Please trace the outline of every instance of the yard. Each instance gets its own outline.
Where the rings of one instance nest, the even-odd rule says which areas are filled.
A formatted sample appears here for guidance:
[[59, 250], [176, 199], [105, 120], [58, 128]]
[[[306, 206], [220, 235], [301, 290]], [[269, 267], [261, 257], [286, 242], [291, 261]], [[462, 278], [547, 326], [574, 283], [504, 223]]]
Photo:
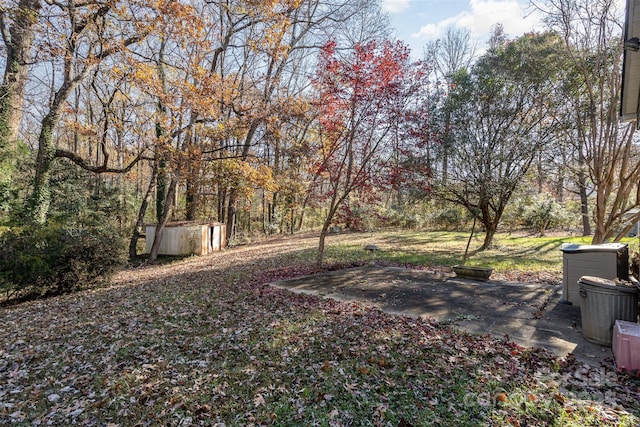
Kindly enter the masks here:
[[[521, 347], [509, 341], [470, 335], [436, 322], [388, 315], [355, 303], [342, 303], [294, 294], [267, 286], [271, 281], [316, 272], [313, 262], [317, 236], [301, 235], [236, 247], [210, 256], [188, 258], [156, 266], [134, 267], [118, 275], [109, 288], [0, 308], [0, 422], [21, 425], [254, 425], [559, 425], [637, 425], [640, 421], [640, 381], [599, 367], [581, 365], [570, 359], [559, 360], [546, 351]], [[336, 234], [328, 240], [327, 263], [334, 268], [369, 262], [370, 255], [361, 248], [372, 243], [380, 247], [376, 262], [443, 269], [460, 261], [467, 240], [463, 233], [397, 233]], [[561, 273], [560, 237], [538, 238], [499, 235], [496, 250], [472, 256], [470, 264], [492, 264], [498, 277], [534, 282], [559, 280]]]

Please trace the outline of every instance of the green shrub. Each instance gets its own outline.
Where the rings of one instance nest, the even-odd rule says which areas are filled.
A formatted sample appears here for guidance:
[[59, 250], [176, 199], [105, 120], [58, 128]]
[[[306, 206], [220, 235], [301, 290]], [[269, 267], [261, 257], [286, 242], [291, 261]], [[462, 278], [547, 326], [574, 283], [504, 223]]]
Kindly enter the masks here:
[[524, 214], [530, 202], [530, 196], [526, 196], [524, 197], [514, 197], [506, 206], [500, 222], [502, 228], [507, 230], [510, 232], [524, 228], [525, 228]]
[[524, 229], [534, 231], [540, 235], [544, 235], [547, 230], [553, 229], [557, 230], [562, 229], [579, 227], [580, 214], [576, 211], [580, 207], [569, 201], [564, 204], [557, 202], [548, 192], [535, 195], [525, 195], [515, 198], [507, 205], [501, 221], [502, 226], [511, 231], [519, 229]]
[[413, 230], [421, 228], [423, 220], [419, 215], [412, 211], [411, 206], [395, 206], [395, 205], [385, 209], [381, 209], [382, 226], [387, 227], [407, 229], [413, 229]]
[[529, 204], [524, 210], [522, 214], [525, 225], [533, 229], [542, 236], [547, 229], [554, 228], [561, 228], [566, 226], [570, 221], [571, 215], [564, 209], [562, 205], [555, 201], [550, 195], [542, 193], [531, 198]]
[[30, 190], [31, 177], [30, 173], [34, 170], [33, 159], [31, 155], [31, 149], [24, 142], [19, 141], [16, 146], [11, 148], [7, 151], [1, 150], [0, 155], [0, 223], [5, 223], [22, 216], [23, 202]]
[[38, 227], [33, 226], [5, 231], [0, 237], [0, 288], [10, 297], [27, 298], [62, 294], [97, 286], [106, 281], [125, 264], [127, 257], [126, 240], [117, 229], [107, 226], [84, 226], [65, 224], [54, 224]]
[[430, 212], [429, 217], [431, 228], [445, 230], [459, 230], [469, 221], [469, 214], [466, 209], [460, 206], [451, 204], [443, 204]]

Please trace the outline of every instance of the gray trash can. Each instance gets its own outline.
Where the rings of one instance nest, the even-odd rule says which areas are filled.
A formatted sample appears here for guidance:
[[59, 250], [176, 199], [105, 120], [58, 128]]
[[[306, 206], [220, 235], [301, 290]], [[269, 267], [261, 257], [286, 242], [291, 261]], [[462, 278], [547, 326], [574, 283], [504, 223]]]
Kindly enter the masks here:
[[578, 284], [580, 289], [581, 305], [581, 318], [583, 335], [588, 341], [602, 345], [612, 345], [612, 330], [616, 320], [623, 320], [636, 323], [638, 311], [638, 296], [639, 290], [635, 286], [617, 285], [612, 280], [589, 276], [584, 276], [579, 279]]

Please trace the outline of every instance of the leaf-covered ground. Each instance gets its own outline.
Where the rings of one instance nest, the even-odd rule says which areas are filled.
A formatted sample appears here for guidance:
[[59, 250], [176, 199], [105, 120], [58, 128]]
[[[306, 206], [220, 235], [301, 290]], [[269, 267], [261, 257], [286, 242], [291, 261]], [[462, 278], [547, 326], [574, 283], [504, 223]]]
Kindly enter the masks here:
[[[293, 294], [265, 285], [273, 280], [314, 272], [312, 265], [315, 238], [308, 236], [266, 242], [233, 249], [212, 256], [186, 259], [177, 263], [126, 270], [116, 278], [112, 287], [0, 309], [0, 423], [22, 425], [146, 426], [151, 425], [318, 425], [335, 426], [358, 425], [390, 426], [429, 425], [638, 425], [640, 395], [637, 380], [604, 368], [580, 365], [571, 360], [559, 360], [543, 350], [523, 348], [509, 341], [469, 335], [432, 321], [389, 315], [365, 306]], [[352, 245], [367, 236], [351, 235], [342, 237]]]

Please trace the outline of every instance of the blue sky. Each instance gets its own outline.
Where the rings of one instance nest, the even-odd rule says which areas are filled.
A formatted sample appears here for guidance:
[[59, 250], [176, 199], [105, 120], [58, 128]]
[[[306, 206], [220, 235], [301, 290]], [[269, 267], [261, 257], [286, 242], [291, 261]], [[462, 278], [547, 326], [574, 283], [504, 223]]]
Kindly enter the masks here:
[[413, 56], [421, 57], [424, 45], [428, 42], [437, 39], [450, 26], [465, 28], [470, 32], [471, 36], [477, 43], [480, 50], [484, 48], [492, 27], [499, 22], [504, 26], [506, 32], [509, 37], [516, 37], [534, 29], [542, 29], [539, 16], [529, 8], [529, 0], [382, 0], [381, 5], [383, 10], [388, 13], [399, 38], [410, 45]]

